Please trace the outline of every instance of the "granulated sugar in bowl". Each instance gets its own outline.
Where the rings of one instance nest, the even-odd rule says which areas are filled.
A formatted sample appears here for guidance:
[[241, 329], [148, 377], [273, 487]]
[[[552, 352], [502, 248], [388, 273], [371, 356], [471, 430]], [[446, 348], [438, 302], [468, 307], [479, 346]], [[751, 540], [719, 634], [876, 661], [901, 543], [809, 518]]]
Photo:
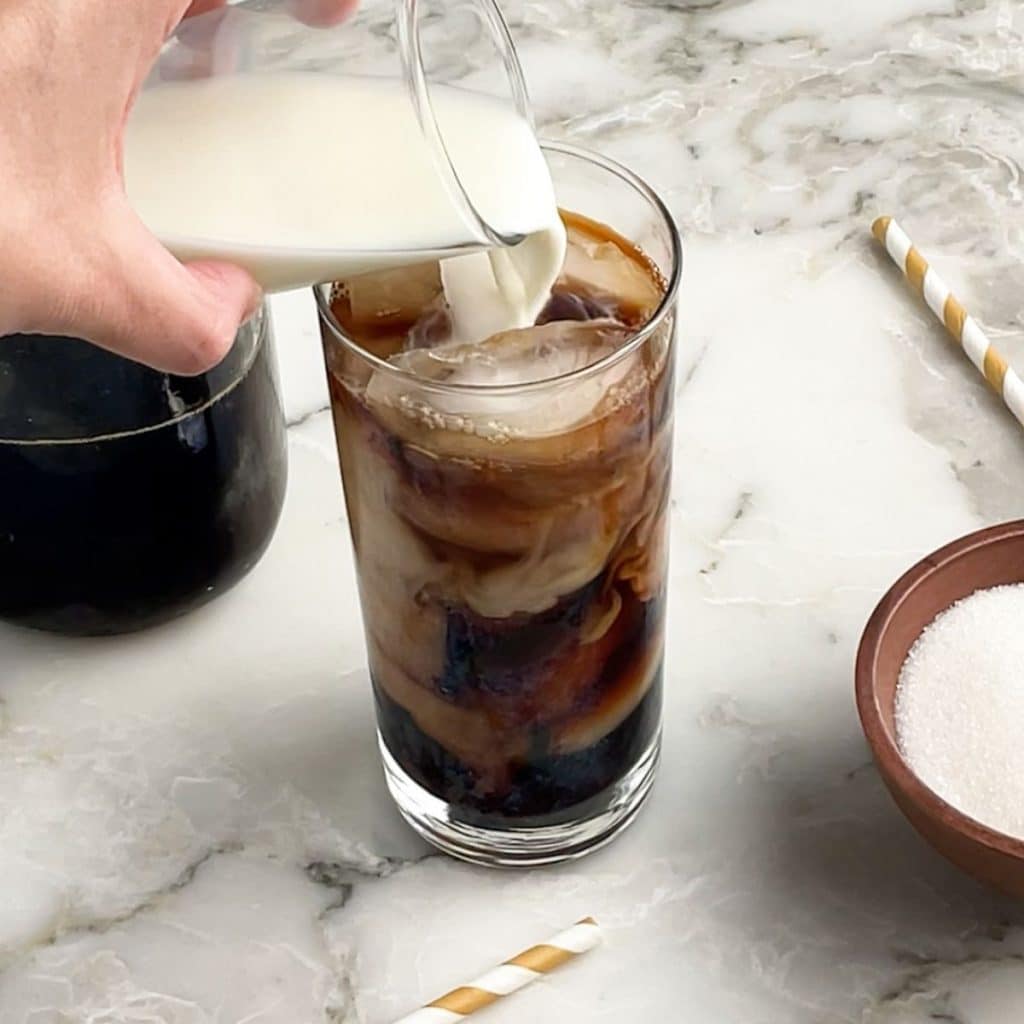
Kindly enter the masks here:
[[984, 825], [1010, 836], [1024, 839], [1024, 583], [976, 591], [938, 615], [914, 643], [902, 668], [896, 696], [895, 715], [898, 745], [911, 770], [942, 799]]

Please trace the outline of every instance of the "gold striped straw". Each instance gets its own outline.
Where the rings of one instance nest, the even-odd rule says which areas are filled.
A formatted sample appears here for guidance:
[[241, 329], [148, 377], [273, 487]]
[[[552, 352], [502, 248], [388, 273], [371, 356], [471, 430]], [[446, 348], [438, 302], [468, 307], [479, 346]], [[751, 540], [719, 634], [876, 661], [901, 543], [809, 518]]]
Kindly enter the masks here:
[[1024, 383], [990, 341], [976, 320], [969, 315], [936, 272], [921, 255], [899, 224], [888, 215], [874, 220], [872, 233], [903, 273], [911, 285], [959, 344], [968, 357], [1020, 423], [1024, 426]]
[[581, 954], [594, 948], [601, 943], [601, 930], [594, 918], [588, 917], [542, 944], [536, 945], [492, 969], [474, 981], [459, 987], [399, 1020], [394, 1024], [454, 1024], [469, 1015], [526, 986]]

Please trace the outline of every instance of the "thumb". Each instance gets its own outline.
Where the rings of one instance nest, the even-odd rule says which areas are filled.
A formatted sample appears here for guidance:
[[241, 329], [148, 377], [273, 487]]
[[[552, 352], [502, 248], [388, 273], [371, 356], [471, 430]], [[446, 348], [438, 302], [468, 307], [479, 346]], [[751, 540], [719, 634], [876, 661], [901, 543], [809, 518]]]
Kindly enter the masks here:
[[319, 27], [332, 27], [347, 19], [354, 11], [357, 6], [357, 0], [292, 0], [290, 5], [294, 15], [310, 26]]
[[240, 324], [256, 311], [262, 296], [256, 283], [246, 271], [229, 263], [206, 261], [183, 265], [164, 249], [129, 209], [109, 220], [102, 254], [85, 278], [85, 292], [66, 304], [69, 322], [60, 326], [68, 333], [82, 336], [102, 347], [165, 372], [192, 376], [207, 371], [223, 359], [231, 347]]

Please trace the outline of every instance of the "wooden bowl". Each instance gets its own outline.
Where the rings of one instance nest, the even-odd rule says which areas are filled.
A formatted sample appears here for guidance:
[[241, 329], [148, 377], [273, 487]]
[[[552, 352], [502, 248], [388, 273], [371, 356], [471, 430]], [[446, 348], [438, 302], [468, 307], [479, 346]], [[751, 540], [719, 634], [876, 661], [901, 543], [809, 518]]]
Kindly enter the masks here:
[[923, 559], [895, 583], [873, 612], [862, 638], [856, 662], [856, 698], [862, 726], [883, 779], [903, 813], [923, 837], [942, 855], [973, 877], [1017, 897], [1024, 897], [1024, 842], [989, 829], [946, 803], [914, 775], [898, 750], [894, 720], [895, 695], [899, 674], [910, 648], [925, 627], [944, 609], [981, 588], [1024, 582], [1024, 520], [998, 525], [960, 538]]

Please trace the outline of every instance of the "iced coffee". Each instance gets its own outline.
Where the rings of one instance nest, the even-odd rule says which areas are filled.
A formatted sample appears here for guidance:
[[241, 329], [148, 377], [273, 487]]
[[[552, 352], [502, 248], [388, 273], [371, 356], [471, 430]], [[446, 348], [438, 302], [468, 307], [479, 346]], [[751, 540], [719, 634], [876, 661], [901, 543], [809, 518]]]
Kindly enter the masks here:
[[383, 752], [391, 783], [437, 799], [455, 830], [550, 830], [602, 816], [656, 760], [661, 702], [672, 415], [672, 311], [664, 309], [667, 285], [663, 274], [639, 247], [607, 226], [576, 213], [563, 212], [569, 244], [564, 268], [536, 325], [469, 344], [454, 342], [437, 264], [390, 270], [334, 283], [323, 325], [324, 346]]

